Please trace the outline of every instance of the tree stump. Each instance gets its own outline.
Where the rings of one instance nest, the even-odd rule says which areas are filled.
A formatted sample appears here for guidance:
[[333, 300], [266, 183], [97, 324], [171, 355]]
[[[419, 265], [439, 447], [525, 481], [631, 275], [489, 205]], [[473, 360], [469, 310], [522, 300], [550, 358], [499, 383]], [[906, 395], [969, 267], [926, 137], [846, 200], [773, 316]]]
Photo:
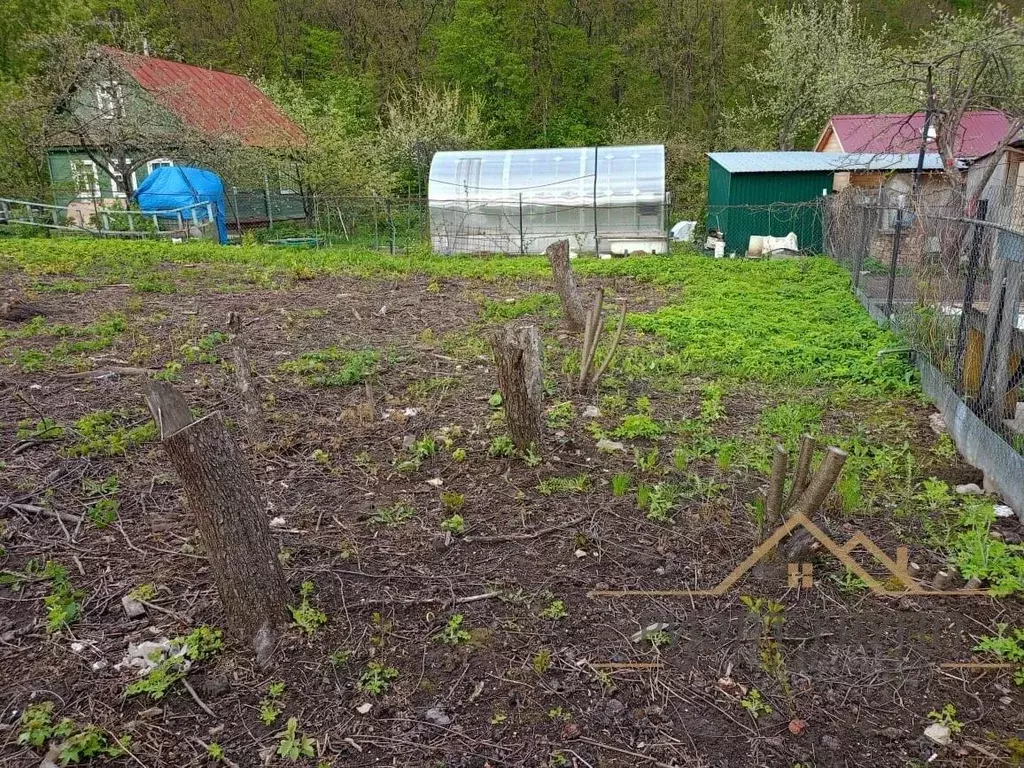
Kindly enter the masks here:
[[782, 504], [785, 480], [788, 469], [788, 453], [781, 443], [775, 443], [773, 451], [773, 461], [769, 489], [766, 500], [766, 516], [770, 525], [777, 525], [782, 519]]
[[542, 381], [542, 348], [539, 331], [532, 325], [517, 327], [510, 325], [494, 330], [489, 337], [495, 360], [498, 387], [501, 394], [511, 437], [518, 450], [524, 451], [535, 445], [539, 446], [541, 439], [541, 412], [543, 400]]
[[261, 664], [268, 660], [273, 650], [277, 628], [286, 621], [289, 594], [265, 516], [265, 505], [244, 455], [228, 432], [219, 413], [215, 412], [194, 421], [185, 398], [167, 382], [153, 381], [148, 384], [147, 401], [158, 427], [163, 445], [183, 484], [189, 506], [196, 517], [202, 545], [208, 556], [217, 591], [226, 614], [229, 630], [254, 648]]
[[38, 316], [45, 316], [47, 313], [41, 306], [20, 298], [14, 298], [0, 303], [0, 320], [4, 320], [12, 322], [19, 322], [31, 319]]
[[836, 447], [828, 447], [821, 463], [801, 494], [795, 502], [791, 510], [792, 513], [801, 512], [806, 515], [811, 515], [823, 502], [837, 481], [847, 457], [847, 453]]
[[586, 326], [586, 314], [576, 280], [569, 261], [569, 241], [564, 239], [556, 242], [547, 247], [545, 254], [551, 266], [557, 291], [560, 297], [567, 326], [571, 332], [582, 332]]
[[251, 373], [251, 365], [246, 346], [240, 313], [230, 312], [228, 316], [228, 324], [236, 381], [246, 418], [246, 424], [251, 445], [263, 441], [265, 437], [265, 424], [260, 403], [258, 386]]

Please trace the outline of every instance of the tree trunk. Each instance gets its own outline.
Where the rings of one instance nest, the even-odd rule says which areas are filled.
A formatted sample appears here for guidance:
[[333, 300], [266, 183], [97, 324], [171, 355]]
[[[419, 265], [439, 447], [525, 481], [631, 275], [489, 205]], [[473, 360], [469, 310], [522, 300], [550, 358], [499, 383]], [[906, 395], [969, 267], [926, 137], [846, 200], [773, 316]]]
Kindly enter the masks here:
[[227, 431], [219, 413], [215, 412], [194, 421], [185, 398], [167, 382], [153, 381], [148, 385], [147, 400], [160, 432], [162, 443], [183, 484], [190, 507], [196, 517], [202, 545], [208, 556], [218, 593], [226, 614], [229, 630], [256, 649], [258, 662], [265, 663], [273, 652], [275, 631], [287, 618], [288, 591], [265, 516], [265, 506], [244, 455]]
[[230, 312], [228, 318], [228, 326], [231, 337], [231, 345], [237, 385], [245, 414], [250, 444], [255, 444], [263, 441], [265, 437], [265, 425], [261, 408], [258, 387], [252, 376], [250, 362], [245, 342], [240, 313]]
[[532, 445], [539, 446], [541, 437], [542, 377], [542, 357], [540, 336], [536, 327], [531, 325], [522, 327], [505, 326], [492, 332], [490, 340], [495, 359], [498, 387], [502, 397], [510, 434], [518, 450], [525, 451]]
[[560, 296], [567, 327], [571, 332], [579, 332], [585, 330], [586, 314], [574, 274], [571, 268], [569, 258], [569, 240], [561, 240], [549, 245], [545, 252], [552, 269], [556, 288]]

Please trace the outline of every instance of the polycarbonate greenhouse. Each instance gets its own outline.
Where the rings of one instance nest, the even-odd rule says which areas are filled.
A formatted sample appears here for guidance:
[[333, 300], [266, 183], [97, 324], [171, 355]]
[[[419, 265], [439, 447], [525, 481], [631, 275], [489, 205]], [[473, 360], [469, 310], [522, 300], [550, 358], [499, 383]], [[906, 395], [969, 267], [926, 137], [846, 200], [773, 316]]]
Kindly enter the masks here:
[[432, 161], [429, 180], [429, 202], [433, 248], [440, 253], [542, 253], [551, 242], [568, 238], [571, 250], [595, 252], [595, 242], [600, 253], [664, 252], [667, 246], [664, 147], [660, 145], [575, 148], [436, 152]]

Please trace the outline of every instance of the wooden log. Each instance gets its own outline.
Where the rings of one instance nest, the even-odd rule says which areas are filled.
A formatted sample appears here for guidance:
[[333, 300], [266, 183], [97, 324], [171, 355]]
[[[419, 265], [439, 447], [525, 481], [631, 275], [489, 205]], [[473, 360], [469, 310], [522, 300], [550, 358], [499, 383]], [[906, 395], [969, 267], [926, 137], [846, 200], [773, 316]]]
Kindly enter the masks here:
[[495, 360], [498, 387], [502, 397], [511, 438], [518, 449], [525, 452], [531, 445], [539, 446], [541, 440], [542, 366], [540, 336], [536, 326], [515, 327], [510, 325], [494, 330], [489, 336]]
[[806, 488], [796, 501], [791, 510], [792, 513], [801, 512], [806, 515], [812, 514], [823, 502], [838, 479], [848, 454], [837, 447], [828, 447], [820, 466], [811, 479]]
[[262, 442], [265, 438], [266, 430], [260, 400], [258, 385], [251, 373], [251, 365], [246, 345], [240, 313], [228, 312], [228, 326], [235, 372], [235, 378], [246, 419], [246, 423], [250, 444]]
[[269, 660], [275, 643], [276, 631], [287, 619], [288, 591], [266, 518], [265, 505], [245, 456], [228, 432], [219, 413], [215, 412], [197, 420], [193, 419], [185, 398], [166, 381], [148, 382], [147, 401], [158, 427], [163, 445], [183, 484], [189, 506], [196, 518], [202, 545], [208, 557], [218, 594], [225, 611], [228, 629], [254, 648], [261, 664]]
[[775, 443], [773, 451], [773, 460], [771, 477], [766, 502], [766, 515], [769, 524], [773, 525], [782, 520], [782, 503], [785, 480], [788, 469], [788, 453], [781, 443]]
[[583, 303], [569, 259], [569, 241], [564, 239], [551, 244], [546, 250], [545, 254], [551, 266], [557, 291], [560, 297], [567, 327], [572, 332], [577, 333], [583, 331], [586, 325], [586, 313], [583, 307]]

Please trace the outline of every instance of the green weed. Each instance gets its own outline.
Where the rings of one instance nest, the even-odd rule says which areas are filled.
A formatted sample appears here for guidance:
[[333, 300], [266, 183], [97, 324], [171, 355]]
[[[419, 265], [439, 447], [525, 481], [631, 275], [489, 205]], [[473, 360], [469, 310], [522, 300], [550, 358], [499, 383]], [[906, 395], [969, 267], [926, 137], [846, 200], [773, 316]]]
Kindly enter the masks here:
[[147, 674], [129, 685], [125, 690], [125, 696], [145, 694], [155, 701], [161, 699], [173, 684], [182, 679], [186, 673], [186, 660], [195, 662], [204, 660], [219, 652], [223, 648], [222, 632], [202, 625], [185, 636], [171, 639], [169, 650]]
[[380, 357], [376, 352], [369, 350], [349, 351], [331, 347], [326, 349], [303, 353], [295, 360], [284, 362], [277, 367], [280, 371], [295, 375], [308, 386], [329, 387], [345, 386], [360, 383], [375, 371]]
[[449, 619], [445, 626], [434, 638], [439, 642], [450, 645], [457, 645], [468, 642], [471, 638], [470, 633], [463, 628], [464, 618], [463, 614], [454, 614]]
[[536, 489], [541, 495], [548, 496], [582, 493], [590, 489], [591, 483], [590, 476], [585, 473], [581, 473], [571, 477], [551, 477], [542, 479]]
[[378, 662], [370, 661], [357, 683], [357, 690], [377, 696], [384, 694], [389, 690], [392, 681], [399, 677], [398, 669], [386, 666]]
[[290, 717], [287, 722], [285, 730], [277, 734], [279, 739], [276, 754], [290, 761], [294, 762], [303, 757], [312, 758], [314, 754], [314, 743], [307, 735], [297, 732], [298, 722], [296, 717]]
[[515, 446], [510, 437], [506, 435], [497, 435], [490, 442], [487, 450], [489, 455], [493, 457], [510, 457], [516, 454]]
[[611, 477], [611, 492], [614, 497], [624, 497], [631, 487], [632, 483], [632, 476], [627, 473], [617, 473]]
[[413, 519], [416, 513], [414, 508], [404, 503], [398, 502], [389, 507], [380, 509], [370, 518], [370, 522], [374, 524], [386, 527], [398, 527]]
[[114, 456], [127, 454], [128, 450], [144, 443], [156, 440], [158, 436], [156, 425], [147, 415], [141, 423], [127, 424], [121, 423], [129, 417], [125, 412], [96, 411], [81, 418], [75, 422], [74, 429], [79, 437], [71, 446], [63, 450], [63, 454], [71, 457], [88, 456]]
[[1024, 628], [1015, 628], [1011, 630], [1007, 624], [1001, 623], [996, 625], [996, 635], [983, 637], [973, 650], [991, 654], [1002, 661], [1017, 665], [1013, 673], [1014, 682], [1020, 686], [1024, 686]]
[[308, 636], [312, 636], [317, 630], [327, 622], [327, 615], [309, 603], [314, 590], [313, 582], [306, 580], [300, 585], [300, 596], [301, 600], [298, 606], [288, 606], [293, 619], [293, 625]]
[[109, 737], [105, 731], [91, 724], [80, 725], [70, 718], [64, 718], [57, 723], [53, 722], [53, 703], [48, 701], [29, 706], [22, 714], [18, 722], [21, 729], [17, 737], [17, 744], [39, 748], [52, 741], [57, 742], [57, 759], [61, 766], [80, 764], [94, 759], [115, 759], [125, 754], [124, 748], [131, 744], [131, 737], [126, 735], [117, 738]]

